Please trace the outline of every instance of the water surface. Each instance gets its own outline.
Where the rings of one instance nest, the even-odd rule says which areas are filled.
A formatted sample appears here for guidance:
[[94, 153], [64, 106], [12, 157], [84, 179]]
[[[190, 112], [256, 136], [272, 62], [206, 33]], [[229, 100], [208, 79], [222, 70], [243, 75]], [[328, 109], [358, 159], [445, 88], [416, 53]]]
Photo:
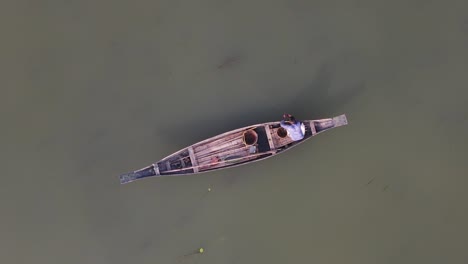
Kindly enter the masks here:
[[[1, 134], [3, 181], [1, 187], [0, 259], [2, 263], [277, 263], [467, 263], [468, 213], [466, 209], [468, 109], [467, 104], [468, 19], [466, 1], [386, 1], [258, 1], [86, 1], [72, 2], [50, 1], [14, 1], [1, 8]], [[120, 186], [118, 174], [145, 166], [189, 144], [242, 126], [279, 119], [285, 111], [307, 120], [347, 113], [350, 125], [323, 134], [285, 154], [251, 165], [195, 176], [150, 179]], [[183, 257], [200, 247], [204, 247], [206, 253]]]

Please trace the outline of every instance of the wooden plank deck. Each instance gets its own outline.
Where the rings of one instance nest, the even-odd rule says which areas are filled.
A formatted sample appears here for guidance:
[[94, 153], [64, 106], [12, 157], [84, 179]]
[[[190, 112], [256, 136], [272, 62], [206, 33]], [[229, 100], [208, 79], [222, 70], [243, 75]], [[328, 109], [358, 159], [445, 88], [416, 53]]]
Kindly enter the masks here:
[[208, 142], [197, 145], [194, 146], [194, 152], [197, 153], [211, 148], [216, 147], [220, 144], [224, 143], [225, 142], [229, 142], [230, 140], [241, 139], [244, 132], [245, 131], [240, 131], [235, 133], [234, 133]]
[[223, 159], [228, 156], [230, 156], [232, 155], [246, 152], [248, 155], [249, 147], [251, 146], [246, 146], [243, 144], [241, 145], [239, 145], [234, 148], [229, 149], [214, 153], [213, 154], [198, 158], [197, 161], [199, 164], [203, 164], [207, 162], [210, 162], [213, 157], [218, 157], [222, 159]]
[[215, 152], [220, 151], [222, 151], [226, 149], [238, 146], [243, 144], [243, 140], [242, 137], [238, 137], [240, 138], [234, 138], [229, 140], [225, 142], [219, 142], [219, 145], [214, 146], [209, 148], [204, 148], [203, 150], [195, 151], [194, 152], [195, 155], [199, 158], [203, 156], [210, 155]]
[[250, 157], [249, 149], [247, 148], [243, 148], [245, 149], [238, 149], [229, 153], [223, 153], [228, 155], [219, 155], [221, 156], [214, 155], [209, 158], [211, 159], [207, 159], [201, 162], [199, 166], [199, 170], [202, 171], [213, 169], [221, 167], [225, 167], [227, 163], [231, 163], [230, 162], [229, 160], [224, 160], [222, 159], [228, 157], [226, 156], [231, 156], [246, 157], [242, 159], [236, 159], [236, 163], [237, 162], [245, 161], [257, 158], [257, 155], [253, 155]]
[[322, 120], [314, 121], [314, 124], [311, 124], [311, 126], [314, 125], [316, 129], [317, 132], [321, 132], [334, 127], [334, 124], [333, 119], [320, 119]]
[[280, 128], [280, 127], [278, 128], [271, 128], [270, 131], [271, 131], [271, 135], [275, 148], [278, 148], [284, 146], [293, 142], [293, 140], [288, 136], [282, 138], [278, 136], [277, 132]]
[[244, 143], [243, 139], [243, 135], [244, 131], [238, 131], [240, 132], [233, 133], [214, 140], [197, 145], [193, 147], [193, 153], [195, 162], [199, 166], [198, 169], [200, 171], [211, 169], [224, 166], [225, 162], [221, 160], [227, 157], [233, 155], [248, 155], [249, 148]]

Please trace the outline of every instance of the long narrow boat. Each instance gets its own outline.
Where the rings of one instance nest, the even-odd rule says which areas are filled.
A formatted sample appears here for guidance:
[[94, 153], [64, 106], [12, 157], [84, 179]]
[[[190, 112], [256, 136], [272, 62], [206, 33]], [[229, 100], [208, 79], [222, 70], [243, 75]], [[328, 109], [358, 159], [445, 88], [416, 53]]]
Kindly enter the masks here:
[[331, 118], [312, 120], [302, 120], [302, 129], [304, 133], [304, 139], [297, 141], [293, 141], [288, 135], [287, 131], [280, 126], [280, 121], [263, 123], [249, 126], [233, 130], [207, 139], [180, 150], [164, 158], [157, 162], [146, 167], [126, 174], [120, 175], [120, 183], [125, 184], [139, 179], [151, 177], [187, 175], [192, 174], [197, 174], [232, 167], [238, 166], [268, 158], [284, 152], [312, 137], [330, 129], [349, 124], [345, 114]]

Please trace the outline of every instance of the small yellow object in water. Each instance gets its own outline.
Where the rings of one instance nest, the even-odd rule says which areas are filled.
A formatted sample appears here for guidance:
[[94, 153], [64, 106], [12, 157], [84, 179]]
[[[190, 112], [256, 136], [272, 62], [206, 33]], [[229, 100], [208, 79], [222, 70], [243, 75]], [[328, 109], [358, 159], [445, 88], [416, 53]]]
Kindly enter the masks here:
[[203, 247], [202, 249], [201, 247], [199, 250], [199, 253], [203, 253], [204, 251]]
[[208, 188], [208, 192], [212, 191], [211, 190], [211, 188]]

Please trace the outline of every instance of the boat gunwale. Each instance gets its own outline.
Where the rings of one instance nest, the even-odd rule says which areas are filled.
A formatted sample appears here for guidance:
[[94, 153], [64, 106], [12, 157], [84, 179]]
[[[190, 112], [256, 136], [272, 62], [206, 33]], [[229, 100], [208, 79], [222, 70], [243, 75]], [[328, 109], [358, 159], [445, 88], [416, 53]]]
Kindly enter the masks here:
[[[247, 160], [243, 162], [236, 163], [225, 166], [217, 167], [196, 172], [175, 174], [161, 174], [153, 175], [153, 177], [170, 176], [184, 176], [196, 174], [200, 174], [219, 170], [232, 168], [244, 165], [248, 163], [252, 163], [267, 159], [289, 150], [301, 144], [315, 136], [331, 129], [341, 126], [348, 125], [346, 114], [343, 114], [328, 118], [305, 120], [299, 120], [304, 123], [308, 122], [311, 127], [311, 135], [299, 141], [292, 142], [287, 148], [278, 148], [264, 153], [257, 158]], [[260, 126], [265, 126], [278, 125], [282, 121], [269, 121], [271, 122], [259, 123], [239, 128], [216, 135], [187, 146], [155, 162], [148, 166], [134, 171], [137, 172], [152, 167], [158, 167], [158, 163], [163, 161], [177, 154], [187, 150], [192, 147], [192, 148], [226, 136], [244, 130], [254, 129]], [[329, 122], [333, 122], [333, 126], [318, 132], [314, 128], [312, 130], [313, 122]], [[335, 127], [335, 118], [343, 118], [344, 122]], [[180, 171], [193, 169], [192, 166], [180, 170]], [[140, 178], [130, 181], [131, 182], [139, 179]]]

